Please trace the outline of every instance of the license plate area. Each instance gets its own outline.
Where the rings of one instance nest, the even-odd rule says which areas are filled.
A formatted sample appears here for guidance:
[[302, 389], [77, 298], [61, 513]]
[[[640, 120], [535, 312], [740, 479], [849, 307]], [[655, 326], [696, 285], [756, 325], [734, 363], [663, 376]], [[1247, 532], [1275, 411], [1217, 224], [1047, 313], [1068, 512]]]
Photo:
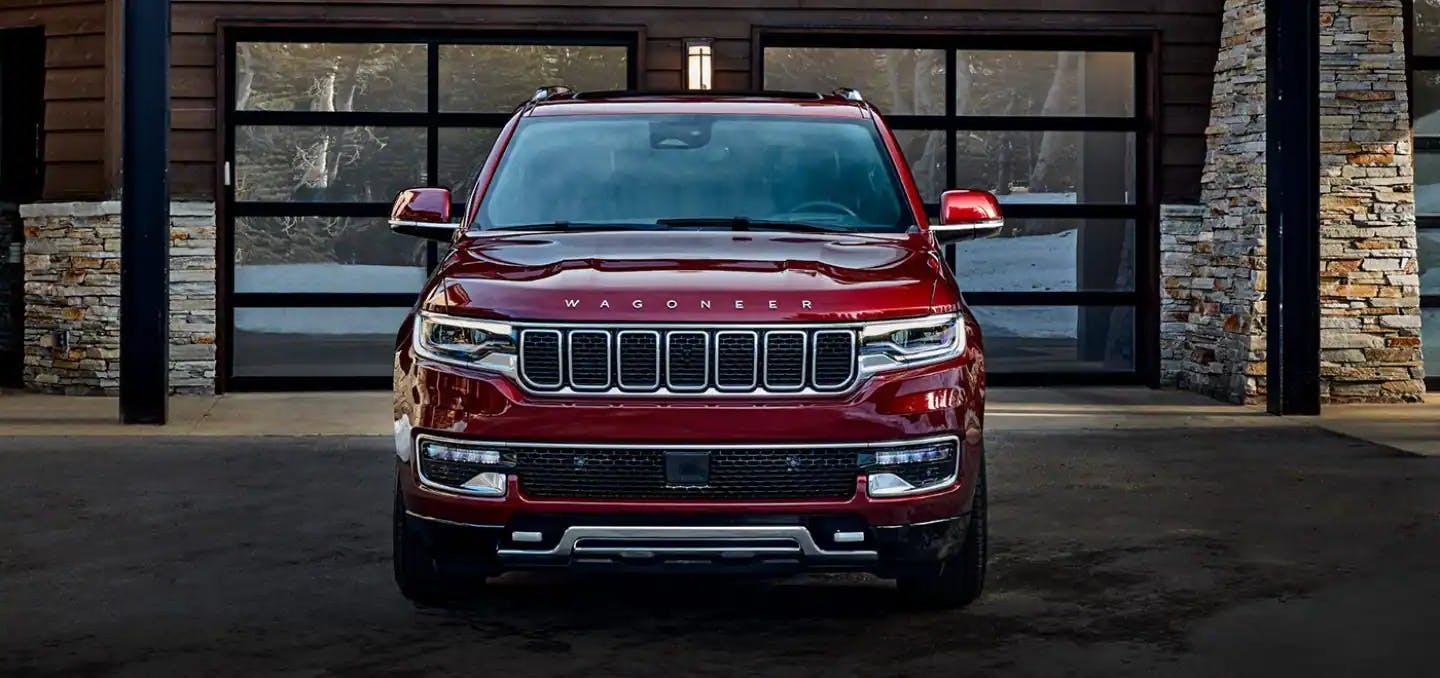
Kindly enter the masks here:
[[709, 485], [710, 479], [710, 452], [674, 451], [668, 451], [664, 453], [665, 465], [666, 484], [670, 487], [705, 487]]

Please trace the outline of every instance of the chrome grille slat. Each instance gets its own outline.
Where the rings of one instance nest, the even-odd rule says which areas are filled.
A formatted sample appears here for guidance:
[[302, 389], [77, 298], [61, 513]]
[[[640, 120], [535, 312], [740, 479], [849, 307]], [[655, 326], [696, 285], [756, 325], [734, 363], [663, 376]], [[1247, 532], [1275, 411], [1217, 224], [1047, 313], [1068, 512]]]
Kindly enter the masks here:
[[602, 330], [576, 330], [568, 333], [569, 360], [568, 359], [570, 384], [577, 389], [607, 389], [611, 383], [610, 354], [610, 333]]
[[751, 331], [721, 331], [716, 334], [716, 386], [723, 390], [749, 390], [756, 387], [758, 381], [757, 374], [759, 367], [758, 334]]
[[841, 388], [849, 383], [857, 360], [855, 338], [854, 333], [846, 331], [818, 331], [812, 336], [812, 363], [811, 367], [812, 381], [817, 388]]
[[521, 373], [525, 382], [532, 386], [545, 389], [557, 389], [563, 386], [561, 346], [562, 335], [558, 330], [526, 329], [520, 333], [520, 351], [519, 360]]
[[627, 390], [653, 390], [660, 386], [661, 359], [660, 352], [660, 333], [655, 331], [621, 331], [618, 335], [618, 371], [617, 380], [620, 387]]
[[806, 342], [807, 336], [804, 331], [769, 331], [765, 337], [765, 369], [764, 384], [768, 389], [781, 390], [799, 390], [805, 386]]
[[702, 331], [671, 331], [666, 334], [666, 382], [668, 387], [674, 390], [703, 390], [708, 385], [709, 359], [709, 333]]
[[520, 330], [520, 383], [529, 390], [541, 393], [664, 395], [704, 396], [711, 395], [793, 395], [801, 393], [839, 393], [853, 386], [859, 373], [856, 330], [848, 327], [758, 328], [729, 327], [657, 326], [630, 327], [597, 325], [524, 328]]

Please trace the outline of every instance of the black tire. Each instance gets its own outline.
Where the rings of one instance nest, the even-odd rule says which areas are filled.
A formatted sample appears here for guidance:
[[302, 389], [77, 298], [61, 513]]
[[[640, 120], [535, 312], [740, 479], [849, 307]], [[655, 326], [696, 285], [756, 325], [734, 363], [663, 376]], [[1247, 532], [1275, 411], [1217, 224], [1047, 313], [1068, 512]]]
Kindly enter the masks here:
[[958, 553], [935, 565], [933, 571], [922, 574], [903, 576], [898, 579], [899, 590], [909, 603], [918, 607], [952, 609], [963, 607], [971, 603], [982, 594], [988, 555], [987, 502], [987, 487], [985, 467], [982, 460], [964, 543]]
[[392, 555], [395, 581], [402, 595], [413, 602], [425, 605], [441, 605], [463, 598], [475, 598], [484, 582], [484, 578], [460, 578], [446, 573], [442, 562], [435, 556], [417, 519], [406, 514], [400, 492], [397, 486], [394, 501]]

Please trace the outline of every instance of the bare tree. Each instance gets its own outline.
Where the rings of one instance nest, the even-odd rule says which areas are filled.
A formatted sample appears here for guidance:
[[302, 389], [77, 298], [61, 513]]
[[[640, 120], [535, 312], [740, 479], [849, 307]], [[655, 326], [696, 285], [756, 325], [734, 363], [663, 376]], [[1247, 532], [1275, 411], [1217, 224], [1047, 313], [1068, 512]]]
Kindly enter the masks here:
[[[1059, 52], [1057, 60], [1056, 69], [1041, 112], [1045, 116], [1058, 114], [1062, 111], [1065, 104], [1074, 94], [1073, 89], [1078, 82], [1081, 55], [1076, 52]], [[1030, 177], [1031, 190], [1048, 191], [1061, 187], [1057, 183], [1052, 186], [1058, 153], [1066, 136], [1070, 134], [1066, 132], [1048, 131], [1043, 133], [1042, 139]]]
[[237, 47], [237, 75], [236, 108], [240, 110], [247, 110], [255, 77], [255, 73], [250, 45], [246, 43], [239, 43]]

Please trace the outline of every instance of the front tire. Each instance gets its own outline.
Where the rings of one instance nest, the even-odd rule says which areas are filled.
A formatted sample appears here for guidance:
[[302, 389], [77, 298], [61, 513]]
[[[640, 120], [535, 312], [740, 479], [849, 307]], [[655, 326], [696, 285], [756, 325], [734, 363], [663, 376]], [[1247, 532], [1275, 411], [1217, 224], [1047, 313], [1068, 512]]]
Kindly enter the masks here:
[[987, 489], [985, 465], [982, 459], [964, 543], [958, 553], [933, 566], [933, 570], [922, 574], [903, 576], [898, 579], [898, 588], [909, 604], [921, 607], [952, 609], [967, 606], [982, 594], [988, 556]]
[[393, 511], [392, 556], [395, 582], [403, 596], [415, 603], [425, 605], [442, 605], [462, 596], [473, 597], [484, 583], [484, 578], [462, 578], [446, 573], [442, 562], [435, 555], [424, 532], [418, 524], [419, 520], [406, 514], [400, 492], [397, 486]]

